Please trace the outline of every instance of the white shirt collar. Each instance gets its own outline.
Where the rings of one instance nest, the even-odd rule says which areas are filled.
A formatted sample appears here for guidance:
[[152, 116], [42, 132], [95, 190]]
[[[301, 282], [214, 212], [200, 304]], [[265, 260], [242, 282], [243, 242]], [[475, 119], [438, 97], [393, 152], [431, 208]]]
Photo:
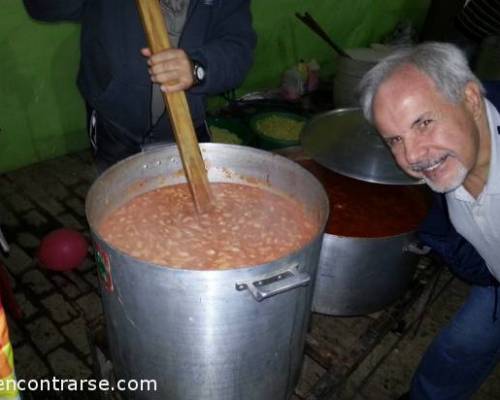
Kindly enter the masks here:
[[[486, 184], [478, 199], [484, 198], [485, 195], [500, 194], [500, 166], [499, 162], [500, 150], [500, 113], [488, 99], [484, 98], [486, 109], [489, 128], [491, 139], [491, 153], [488, 177]], [[448, 194], [458, 200], [473, 202], [476, 201], [462, 185]]]

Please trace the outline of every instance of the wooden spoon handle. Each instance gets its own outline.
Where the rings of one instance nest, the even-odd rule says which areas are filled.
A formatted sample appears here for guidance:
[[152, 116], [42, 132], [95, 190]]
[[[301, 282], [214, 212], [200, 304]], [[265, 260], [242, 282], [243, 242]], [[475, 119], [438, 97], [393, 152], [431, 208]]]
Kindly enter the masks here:
[[[213, 198], [197, 139], [184, 90], [172, 93], [162, 93], [169, 114], [171, 123], [180, 154], [184, 169], [197, 211], [201, 213], [207, 211], [211, 208]], [[153, 54], [162, 51], [171, 47], [169, 41], [165, 19], [161, 11], [158, 0], [136, 0], [150, 49]]]

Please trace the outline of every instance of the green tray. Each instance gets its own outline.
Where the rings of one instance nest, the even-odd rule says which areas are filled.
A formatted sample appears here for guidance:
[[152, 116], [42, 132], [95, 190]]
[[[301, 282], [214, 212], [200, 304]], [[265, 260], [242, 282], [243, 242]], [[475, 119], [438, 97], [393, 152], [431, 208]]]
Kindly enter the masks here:
[[250, 125], [257, 138], [257, 146], [266, 150], [273, 150], [292, 146], [296, 146], [300, 144], [300, 135], [295, 139], [282, 139], [271, 136], [269, 136], [269, 132], [263, 132], [259, 126], [259, 122], [272, 117], [277, 117], [302, 122], [306, 122], [307, 118], [301, 115], [287, 112], [266, 112], [262, 113], [259, 113], [253, 116], [250, 120]]
[[251, 145], [254, 138], [254, 134], [248, 125], [244, 123], [244, 122], [237, 118], [223, 117], [207, 117], [207, 124], [211, 133], [212, 142], [226, 143], [228, 142], [214, 140], [213, 131], [213, 127], [226, 130], [235, 135], [236, 135], [241, 142], [240, 145]]

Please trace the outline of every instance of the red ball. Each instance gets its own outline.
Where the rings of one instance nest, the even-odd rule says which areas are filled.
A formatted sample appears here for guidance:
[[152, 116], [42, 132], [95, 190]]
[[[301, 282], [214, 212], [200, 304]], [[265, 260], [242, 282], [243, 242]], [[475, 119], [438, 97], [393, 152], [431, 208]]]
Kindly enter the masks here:
[[88, 243], [86, 239], [80, 232], [66, 228], [62, 228], [53, 231], [46, 235], [41, 241], [38, 250], [37, 257], [40, 264], [45, 268], [58, 271], [64, 271], [73, 269], [79, 266], [84, 260], [87, 254], [88, 248]]

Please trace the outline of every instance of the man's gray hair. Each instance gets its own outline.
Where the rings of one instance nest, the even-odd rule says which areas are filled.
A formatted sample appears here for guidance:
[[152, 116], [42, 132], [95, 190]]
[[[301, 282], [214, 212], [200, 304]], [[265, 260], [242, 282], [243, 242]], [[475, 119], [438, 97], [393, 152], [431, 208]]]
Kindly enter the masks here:
[[381, 84], [387, 79], [400, 67], [404, 65], [412, 65], [432, 79], [439, 91], [453, 103], [459, 103], [463, 98], [465, 86], [472, 81], [478, 84], [483, 95], [485, 91], [482, 84], [470, 69], [464, 53], [457, 47], [450, 43], [426, 42], [415, 46], [397, 49], [367, 72], [359, 84], [360, 103], [365, 117], [368, 121], [373, 122], [373, 100]]

